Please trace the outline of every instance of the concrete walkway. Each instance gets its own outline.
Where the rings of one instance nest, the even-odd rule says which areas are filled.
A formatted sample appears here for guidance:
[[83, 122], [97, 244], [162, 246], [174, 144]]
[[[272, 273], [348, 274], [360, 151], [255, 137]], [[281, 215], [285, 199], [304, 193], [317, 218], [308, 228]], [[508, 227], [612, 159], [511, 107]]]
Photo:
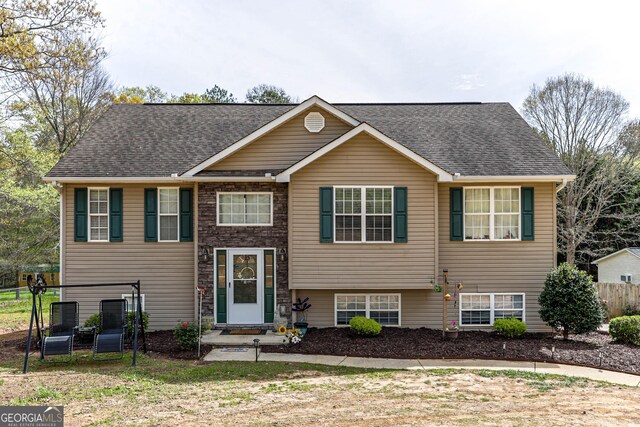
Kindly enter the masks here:
[[[640, 376], [585, 367], [553, 363], [504, 361], [497, 360], [461, 359], [394, 359], [317, 355], [312, 355], [277, 353], [259, 353], [258, 360], [268, 362], [291, 362], [383, 369], [396, 369], [419, 370], [444, 369], [497, 370], [513, 370], [587, 378], [593, 380], [635, 387], [640, 386]], [[255, 349], [251, 348], [240, 349], [236, 348], [215, 348], [203, 360], [208, 361], [255, 361]]]

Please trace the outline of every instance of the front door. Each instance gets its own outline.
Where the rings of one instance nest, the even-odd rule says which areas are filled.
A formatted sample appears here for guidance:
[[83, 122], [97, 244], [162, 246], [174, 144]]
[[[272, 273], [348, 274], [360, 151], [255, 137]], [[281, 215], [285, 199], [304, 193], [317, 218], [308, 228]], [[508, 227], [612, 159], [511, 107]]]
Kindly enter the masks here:
[[227, 276], [229, 281], [228, 286], [228, 323], [235, 324], [263, 324], [263, 280], [262, 251], [253, 249], [239, 249], [237, 250], [230, 250], [228, 254], [228, 271]]

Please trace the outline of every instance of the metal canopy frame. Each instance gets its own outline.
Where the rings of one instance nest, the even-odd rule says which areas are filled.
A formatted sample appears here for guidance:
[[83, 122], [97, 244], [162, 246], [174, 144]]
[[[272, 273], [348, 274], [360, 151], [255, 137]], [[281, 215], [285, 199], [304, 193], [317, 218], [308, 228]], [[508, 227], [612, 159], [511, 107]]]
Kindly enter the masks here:
[[136, 366], [137, 361], [138, 339], [138, 329], [141, 329], [143, 345], [143, 351], [146, 355], [147, 350], [144, 326], [142, 320], [142, 313], [140, 285], [140, 281], [133, 282], [117, 283], [88, 284], [58, 285], [47, 286], [43, 281], [37, 280], [35, 284], [28, 282], [29, 290], [32, 295], [32, 306], [29, 331], [28, 333], [25, 354], [23, 369], [23, 373], [27, 373], [32, 337], [33, 325], [35, 320], [37, 330], [38, 346], [42, 345], [41, 327], [44, 327], [44, 320], [42, 316], [42, 306], [36, 303], [37, 296], [41, 295], [49, 289], [76, 288], [80, 288], [128, 286], [132, 287], [132, 294], [135, 294], [137, 302], [136, 306], [132, 366]]

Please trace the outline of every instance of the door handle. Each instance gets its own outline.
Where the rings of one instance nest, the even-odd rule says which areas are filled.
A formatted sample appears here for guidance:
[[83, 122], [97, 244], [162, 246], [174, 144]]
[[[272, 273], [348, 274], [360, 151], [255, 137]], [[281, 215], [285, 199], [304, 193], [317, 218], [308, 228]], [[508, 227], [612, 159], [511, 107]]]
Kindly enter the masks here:
[[230, 289], [231, 285], [231, 282], [228, 282], [228, 286]]

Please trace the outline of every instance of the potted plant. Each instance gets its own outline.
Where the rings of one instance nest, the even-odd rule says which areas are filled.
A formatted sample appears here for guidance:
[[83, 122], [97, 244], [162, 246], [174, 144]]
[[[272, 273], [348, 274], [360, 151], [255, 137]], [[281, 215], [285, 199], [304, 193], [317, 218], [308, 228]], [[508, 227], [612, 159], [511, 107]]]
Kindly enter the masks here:
[[302, 337], [306, 334], [308, 327], [307, 317], [305, 313], [312, 306], [308, 302], [310, 297], [306, 297], [302, 300], [297, 297], [297, 301], [293, 303], [292, 308], [293, 311], [302, 315], [294, 324], [294, 328], [299, 330], [300, 336]]
[[444, 335], [445, 339], [452, 340], [458, 338], [459, 328], [455, 321], [451, 321], [449, 325], [445, 328]]

